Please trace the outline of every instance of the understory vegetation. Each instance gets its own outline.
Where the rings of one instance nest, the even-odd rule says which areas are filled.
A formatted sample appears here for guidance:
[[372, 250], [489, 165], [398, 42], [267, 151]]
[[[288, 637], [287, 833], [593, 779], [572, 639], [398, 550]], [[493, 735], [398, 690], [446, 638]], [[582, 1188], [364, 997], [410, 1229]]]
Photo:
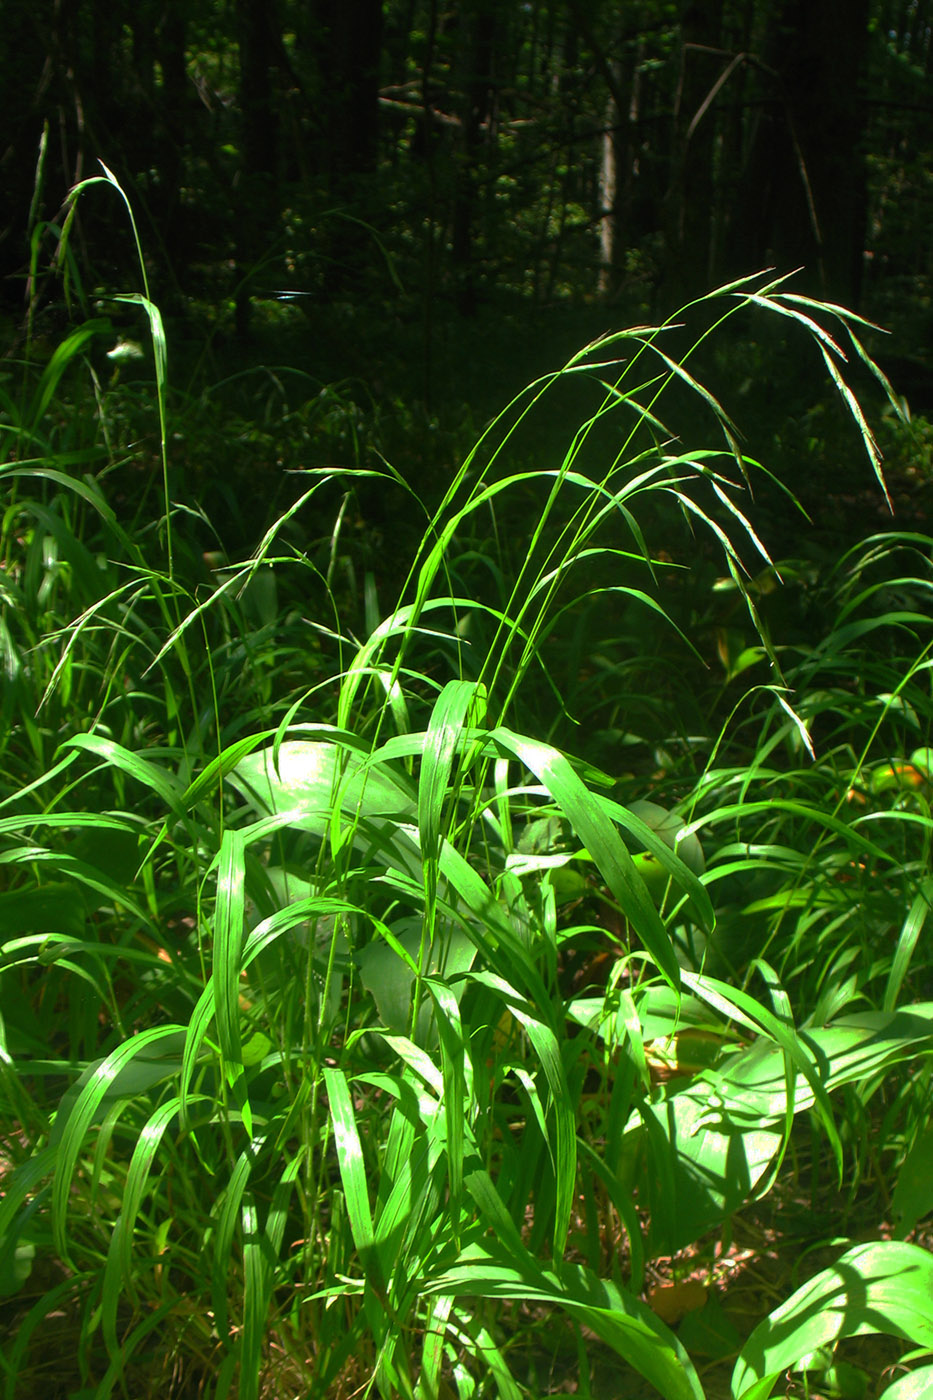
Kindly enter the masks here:
[[[933, 792], [931, 537], [883, 516], [887, 483], [867, 413], [887, 405], [890, 437], [909, 453], [899, 401], [864, 349], [869, 325], [763, 274], [720, 289], [666, 323], [605, 334], [508, 404], [448, 474], [436, 465], [423, 492], [404, 461], [367, 452], [377, 428], [338, 386], [291, 389], [274, 369], [259, 371], [270, 408], [247, 424], [246, 381], [186, 399], [171, 390], [166, 332], [147, 289], [74, 326], [48, 355], [6, 362], [0, 384], [2, 732], [0, 736], [0, 1300], [4, 1397], [402, 1397], [409, 1400], [661, 1394], [667, 1400], [847, 1394], [918, 1400], [933, 1386], [933, 1258], [916, 1233], [933, 1205], [930, 799]], [[763, 320], [815, 358], [846, 421], [844, 479], [867, 523], [862, 539], [834, 557], [814, 543], [808, 522], [695, 367], [723, 337], [734, 347]], [[794, 1259], [753, 1315], [729, 1307], [741, 1222], [772, 1200], [771, 1243]], [[232, 469], [209, 503], [197, 452], [227, 422]], [[341, 466], [302, 465], [317, 434]], [[125, 372], [148, 336], [152, 375]], [[434, 426], [410, 421], [412, 461]], [[116, 343], [111, 311], [140, 321]], [[773, 558], [758, 503], [782, 544]]]

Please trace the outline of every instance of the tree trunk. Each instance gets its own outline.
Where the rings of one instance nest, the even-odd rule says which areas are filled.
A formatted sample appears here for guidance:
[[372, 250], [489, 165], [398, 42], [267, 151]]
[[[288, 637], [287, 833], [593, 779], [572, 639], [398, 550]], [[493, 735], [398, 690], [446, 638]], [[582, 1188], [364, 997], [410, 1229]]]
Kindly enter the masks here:
[[156, 161], [162, 194], [159, 216], [166, 252], [172, 267], [180, 267], [186, 258], [179, 218], [181, 206], [180, 189], [183, 178], [183, 155], [188, 134], [185, 0], [166, 0], [159, 36], [159, 54], [162, 76], [161, 91], [159, 95], [156, 147]]
[[382, 42], [383, 17], [382, 0], [330, 0], [323, 8], [328, 30], [326, 49], [328, 60], [325, 91], [329, 115], [329, 134], [330, 174], [338, 192], [349, 178], [372, 172], [376, 164], [379, 128], [379, 76]]
[[[4, 42], [0, 49], [0, 82], [6, 118], [4, 136], [0, 146], [0, 184], [4, 190], [3, 210], [0, 216], [0, 304], [22, 311], [24, 304], [28, 258], [28, 224], [44, 122], [49, 116], [47, 96], [51, 76], [46, 65], [49, 48], [46, 27], [51, 25], [48, 5], [32, 5], [21, 0], [4, 8]], [[54, 163], [54, 153], [49, 153], [48, 166]], [[64, 194], [63, 188], [56, 193], [59, 200]]]
[[766, 58], [775, 77], [754, 136], [736, 207], [732, 212], [732, 272], [739, 274], [773, 263], [781, 272], [803, 267], [801, 283], [813, 292], [854, 306], [859, 294], [864, 243], [866, 196], [862, 143], [865, 113], [861, 90], [867, 46], [868, 0], [784, 0]]
[[468, 27], [465, 43], [465, 66], [462, 101], [462, 135], [458, 160], [453, 212], [452, 251], [458, 306], [463, 314], [472, 315], [476, 308], [476, 293], [474, 259], [474, 227], [477, 198], [477, 168], [484, 124], [491, 118], [495, 85], [494, 68], [496, 25], [496, 0], [473, 0], [472, 9], [463, 13], [462, 20]]
[[319, 250], [328, 264], [327, 290], [332, 296], [355, 284], [371, 261], [372, 237], [365, 225], [374, 217], [372, 179], [377, 164], [379, 133], [379, 84], [383, 36], [383, 0], [312, 0], [303, 38], [317, 76], [314, 88], [319, 111], [314, 113], [317, 140], [314, 164], [327, 189], [330, 199], [352, 215], [347, 219], [335, 214], [319, 237]]
[[246, 336], [249, 332], [251, 279], [270, 239], [273, 212], [276, 208], [278, 152], [278, 123], [273, 91], [272, 72], [277, 50], [275, 40], [276, 8], [265, 0], [238, 0], [240, 71], [241, 164], [237, 203], [237, 248], [236, 326], [239, 336]]
[[670, 300], [681, 303], [709, 290], [713, 272], [711, 264], [714, 201], [715, 86], [730, 60], [722, 51], [722, 0], [685, 0], [681, 7], [680, 71], [674, 106], [674, 126], [672, 176], [666, 199], [665, 222], [666, 243], [664, 283]]
[[618, 149], [619, 143], [619, 130], [622, 118], [615, 97], [611, 92], [606, 105], [605, 128], [601, 142], [601, 156], [599, 180], [599, 238], [600, 254], [597, 290], [601, 296], [608, 296], [614, 289], [618, 250], [617, 192], [619, 169]]

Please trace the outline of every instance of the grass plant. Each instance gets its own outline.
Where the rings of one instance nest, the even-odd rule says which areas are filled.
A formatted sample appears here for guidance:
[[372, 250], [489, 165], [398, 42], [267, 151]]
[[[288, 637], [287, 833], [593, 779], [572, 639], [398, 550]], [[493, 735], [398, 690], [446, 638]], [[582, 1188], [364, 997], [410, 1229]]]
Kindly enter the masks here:
[[[533, 1351], [555, 1317], [565, 1318], [580, 1394], [593, 1394], [596, 1341], [670, 1400], [704, 1397], [698, 1359], [644, 1298], [651, 1260], [690, 1248], [793, 1170], [795, 1124], [808, 1123], [841, 1192], [875, 1191], [877, 1239], [837, 1239], [839, 1258], [734, 1345], [733, 1400], [762, 1400], [807, 1353], [828, 1374], [840, 1339], [885, 1330], [923, 1350], [933, 1346], [928, 1254], [905, 1238], [933, 1204], [923, 1183], [933, 1006], [922, 936], [930, 904], [930, 538], [895, 531], [869, 539], [815, 584], [825, 630], [785, 648], [768, 623], [773, 568], [744, 500], [758, 471], [721, 404], [666, 347], [671, 325], [609, 334], [524, 393], [492, 424], [433, 507], [389, 468], [384, 475], [425, 521], [402, 591], [386, 613], [365, 566], [347, 604], [343, 516], [308, 549], [299, 529], [335, 475], [311, 471], [248, 558], [213, 570], [181, 541], [195, 508], [170, 494], [171, 399], [162, 324], [146, 289], [137, 300], [154, 341], [162, 504], [129, 527], [106, 495], [120, 456], [97, 397], [76, 389], [96, 324], [74, 331], [41, 371], [27, 366], [4, 389], [2, 630], [4, 727], [0, 774], [0, 1109], [3, 1121], [0, 1284], [13, 1339], [0, 1364], [5, 1397], [378, 1395], [418, 1400], [535, 1394]], [[847, 356], [864, 364], [860, 319], [759, 275], [717, 290], [697, 310], [711, 330], [748, 311], [781, 317], [817, 347], [884, 487], [872, 432], [845, 379]], [[517, 471], [523, 432], [546, 399], [590, 402], [546, 460]], [[708, 412], [716, 444], [685, 447], [666, 411], [685, 390]], [[706, 618], [665, 607], [697, 560]], [[614, 772], [556, 739], [576, 730], [615, 758]], [[888, 1400], [922, 1393], [924, 1366], [887, 1387]], [[719, 674], [703, 659], [703, 631], [723, 642]], [[80, 410], [56, 422], [56, 397], [68, 392]]]

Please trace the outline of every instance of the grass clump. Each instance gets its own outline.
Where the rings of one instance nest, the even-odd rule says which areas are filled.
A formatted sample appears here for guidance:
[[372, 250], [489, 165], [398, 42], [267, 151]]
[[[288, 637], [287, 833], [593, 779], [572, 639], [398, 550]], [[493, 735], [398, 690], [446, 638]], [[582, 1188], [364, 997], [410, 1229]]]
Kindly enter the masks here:
[[[785, 648], [768, 624], [775, 569], [743, 503], [757, 467], [719, 402], [667, 348], [667, 325], [608, 335], [521, 395], [485, 433], [434, 507], [385, 469], [425, 522], [399, 598], [383, 613], [373, 569], [346, 570], [345, 507], [309, 549], [300, 530], [335, 475], [311, 470], [247, 559], [203, 558], [183, 542], [193, 511], [170, 493], [171, 402], [160, 319], [146, 295], [137, 299], [155, 341], [162, 500], [128, 525], [107, 499], [107, 479], [120, 459], [103, 417], [77, 448], [58, 436], [54, 403], [90, 340], [78, 332], [4, 412], [3, 646], [7, 679], [0, 798], [3, 1173], [0, 1285], [15, 1333], [1, 1376], [7, 1396], [124, 1394], [469, 1396], [542, 1393], [537, 1368], [553, 1316], [564, 1317], [580, 1384], [593, 1392], [606, 1348], [666, 1397], [702, 1397], [711, 1332], [736, 1359], [730, 1395], [767, 1396], [781, 1372], [820, 1350], [829, 1371], [837, 1340], [868, 1329], [927, 1344], [929, 1256], [904, 1238], [931, 1205], [915, 1182], [924, 1151], [931, 1016], [921, 937], [930, 903], [929, 539], [904, 533], [876, 536], [810, 584], [828, 627]], [[695, 1346], [663, 1321], [647, 1287], [657, 1258], [692, 1249], [793, 1172], [802, 1122], [851, 1205], [875, 1191], [878, 1239], [854, 1244], [745, 1338], [711, 1298]], [[712, 330], [749, 308], [788, 319], [817, 345], [881, 480], [875, 440], [843, 377], [843, 348], [861, 362], [860, 321], [758, 276], [719, 290], [699, 307]], [[545, 403], [564, 394], [579, 408], [566, 442], [521, 470], [523, 434]], [[684, 447], [667, 415], [684, 393], [701, 404], [719, 435], [713, 447]], [[704, 594], [681, 606], [693, 559]], [[880, 1238], [893, 1212], [900, 1239]]]

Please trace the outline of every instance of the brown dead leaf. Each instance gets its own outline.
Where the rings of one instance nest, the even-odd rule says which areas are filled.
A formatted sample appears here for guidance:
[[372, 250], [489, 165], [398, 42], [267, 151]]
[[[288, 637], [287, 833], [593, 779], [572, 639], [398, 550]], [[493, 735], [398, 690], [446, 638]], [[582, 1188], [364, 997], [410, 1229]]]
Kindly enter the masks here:
[[660, 1319], [669, 1325], [674, 1325], [690, 1312], [696, 1311], [703, 1307], [707, 1301], [708, 1291], [706, 1286], [695, 1280], [687, 1280], [681, 1283], [657, 1285], [649, 1290], [647, 1296], [648, 1305]]

